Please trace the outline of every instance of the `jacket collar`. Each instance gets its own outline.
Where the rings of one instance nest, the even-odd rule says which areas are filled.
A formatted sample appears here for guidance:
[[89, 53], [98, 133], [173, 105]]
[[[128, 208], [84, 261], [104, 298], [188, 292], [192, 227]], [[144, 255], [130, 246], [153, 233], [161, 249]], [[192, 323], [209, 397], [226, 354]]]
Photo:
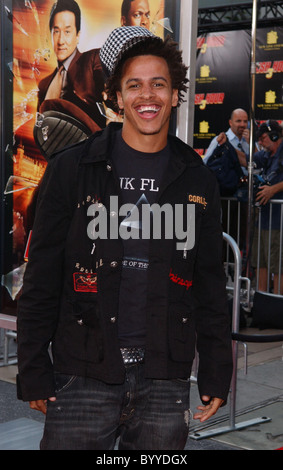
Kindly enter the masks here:
[[86, 140], [82, 148], [81, 157], [81, 164], [94, 163], [104, 161], [108, 161], [111, 153], [110, 149], [113, 148], [114, 139], [117, 132], [121, 129], [122, 125], [121, 123], [110, 123], [104, 129], [93, 134]]
[[[102, 130], [95, 133], [87, 139], [82, 149], [81, 158], [81, 163], [84, 164], [105, 161], [109, 161], [116, 133], [122, 128], [122, 123], [110, 123]], [[172, 135], [168, 135], [168, 140], [172, 154], [171, 163], [176, 169], [182, 170], [187, 166], [192, 167], [196, 167], [203, 164], [202, 159], [193, 149], [178, 138]]]

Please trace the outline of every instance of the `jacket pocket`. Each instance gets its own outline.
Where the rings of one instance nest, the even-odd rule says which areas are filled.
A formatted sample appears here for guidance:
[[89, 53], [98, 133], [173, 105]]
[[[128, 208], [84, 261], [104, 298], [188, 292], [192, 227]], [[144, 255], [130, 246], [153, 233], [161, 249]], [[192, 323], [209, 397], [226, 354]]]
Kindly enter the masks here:
[[75, 299], [70, 301], [72, 310], [72, 316], [78, 325], [83, 326], [89, 327], [97, 329], [100, 329], [100, 321], [98, 313], [98, 307], [97, 303], [95, 299], [89, 299], [91, 300], [85, 299]]
[[102, 328], [98, 310], [98, 306], [95, 300], [77, 298], [69, 300], [68, 304], [68, 308], [58, 327], [58, 334], [56, 338], [57, 347], [66, 351], [67, 355], [75, 360], [91, 363], [98, 363], [104, 360], [104, 350]]
[[195, 334], [194, 315], [190, 312], [183, 313], [179, 311], [173, 311], [169, 313], [169, 326], [168, 330], [169, 340], [169, 348], [170, 356], [173, 361], [184, 362], [188, 362], [192, 361], [194, 356], [195, 350]]
[[77, 376], [72, 375], [68, 375], [59, 373], [55, 373], [55, 389], [56, 395], [61, 392], [62, 392], [71, 388], [71, 387], [77, 379]]

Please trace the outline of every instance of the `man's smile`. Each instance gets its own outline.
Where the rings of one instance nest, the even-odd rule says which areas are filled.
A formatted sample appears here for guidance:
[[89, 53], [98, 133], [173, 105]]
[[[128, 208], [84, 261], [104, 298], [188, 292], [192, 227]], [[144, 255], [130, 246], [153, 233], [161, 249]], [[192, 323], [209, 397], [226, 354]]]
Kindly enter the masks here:
[[139, 115], [143, 118], [148, 119], [155, 117], [160, 110], [161, 108], [161, 106], [155, 105], [139, 105], [135, 107], [135, 109]]

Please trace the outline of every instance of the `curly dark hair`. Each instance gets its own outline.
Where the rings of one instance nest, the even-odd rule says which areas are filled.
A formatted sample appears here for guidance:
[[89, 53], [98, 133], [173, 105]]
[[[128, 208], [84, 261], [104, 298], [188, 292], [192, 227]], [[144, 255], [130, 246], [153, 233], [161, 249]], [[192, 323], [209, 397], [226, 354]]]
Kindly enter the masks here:
[[123, 54], [112, 75], [108, 79], [106, 85], [106, 90], [108, 97], [117, 110], [118, 108], [116, 93], [117, 91], [121, 91], [121, 81], [123, 73], [123, 67], [126, 61], [130, 58], [145, 55], [152, 55], [164, 58], [167, 62], [171, 79], [172, 88], [178, 90], [178, 106], [185, 101], [183, 95], [187, 90], [187, 84], [189, 80], [186, 77], [188, 67], [182, 62], [182, 53], [177, 48], [177, 43], [169, 36], [167, 36], [164, 41], [154, 38], [148, 38], [134, 45]]

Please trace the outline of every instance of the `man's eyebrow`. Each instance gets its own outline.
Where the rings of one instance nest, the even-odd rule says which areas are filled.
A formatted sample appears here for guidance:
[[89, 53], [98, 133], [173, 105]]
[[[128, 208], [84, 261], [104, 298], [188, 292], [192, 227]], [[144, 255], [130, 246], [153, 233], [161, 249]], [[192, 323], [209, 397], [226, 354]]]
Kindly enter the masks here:
[[147, 14], [150, 13], [150, 10], [147, 11], [145, 10], [140, 9], [140, 10], [133, 11], [133, 14], [142, 13], [143, 15], [143, 13]]
[[[161, 76], [156, 76], [158, 77], [152, 77], [151, 80], [154, 81], [158, 80], [162, 80], [167, 83], [167, 79], [165, 77]], [[142, 80], [144, 79], [140, 78], [136, 77], [138, 78], [130, 78], [126, 81], [126, 85], [127, 84], [131, 82], [137, 82]]]
[[[66, 25], [64, 29], [70, 29], [73, 27], [71, 25], [67, 25], [67, 27]], [[53, 28], [54, 29], [60, 29], [60, 27], [55, 25]]]

